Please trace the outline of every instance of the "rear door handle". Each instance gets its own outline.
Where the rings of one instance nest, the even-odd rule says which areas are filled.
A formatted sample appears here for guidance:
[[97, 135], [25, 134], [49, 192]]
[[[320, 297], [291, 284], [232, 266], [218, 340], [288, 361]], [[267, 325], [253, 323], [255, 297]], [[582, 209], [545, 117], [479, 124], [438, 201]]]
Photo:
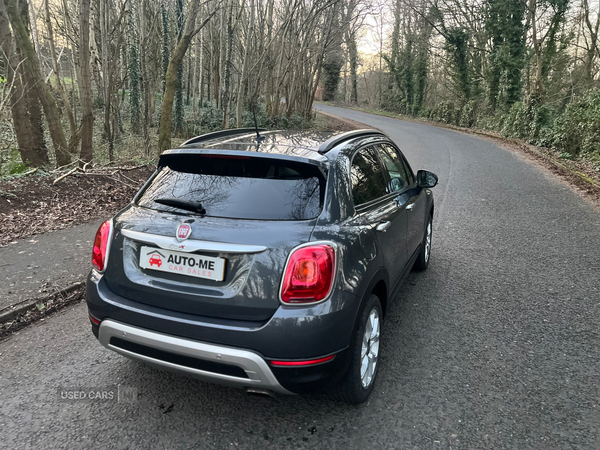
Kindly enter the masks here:
[[381, 232], [385, 232], [391, 225], [391, 221], [387, 221], [381, 223], [376, 226], [376, 230]]
[[413, 210], [413, 209], [415, 205], [414, 203], [410, 203], [412, 204], [408, 204], [406, 207], [406, 210]]

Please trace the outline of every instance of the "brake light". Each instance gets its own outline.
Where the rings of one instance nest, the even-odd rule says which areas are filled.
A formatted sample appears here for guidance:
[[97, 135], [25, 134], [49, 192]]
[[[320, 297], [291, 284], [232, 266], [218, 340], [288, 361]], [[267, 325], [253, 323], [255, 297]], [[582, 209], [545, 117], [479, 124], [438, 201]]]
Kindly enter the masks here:
[[112, 234], [112, 224], [110, 220], [107, 220], [100, 225], [95, 237], [92, 258], [92, 263], [95, 268], [101, 272], [103, 272], [106, 266], [110, 242], [110, 238]]
[[331, 291], [335, 276], [335, 249], [329, 244], [316, 244], [297, 248], [289, 257], [282, 282], [281, 299], [283, 303], [307, 303], [316, 302], [325, 299]]

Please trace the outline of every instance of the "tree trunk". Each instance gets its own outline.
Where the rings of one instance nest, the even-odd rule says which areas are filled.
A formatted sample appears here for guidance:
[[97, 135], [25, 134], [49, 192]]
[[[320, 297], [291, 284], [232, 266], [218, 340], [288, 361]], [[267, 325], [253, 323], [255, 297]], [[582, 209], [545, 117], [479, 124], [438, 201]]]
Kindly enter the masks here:
[[[191, 50], [188, 56], [187, 75], [186, 98], [186, 106], [189, 106], [190, 102], [191, 94], [192, 82], [192, 78], [195, 77], [195, 63], [192, 67], [192, 53]], [[194, 67], [194, 70], [191, 69]]]
[[[76, 105], [77, 101], [75, 94], [75, 81], [77, 78], [77, 84], [79, 87], [80, 68], [78, 59], [74, 57], [74, 50], [72, 44], [71, 46], [67, 45], [72, 56], [70, 59], [71, 64], [69, 65], [71, 80], [72, 80], [71, 85], [70, 98], [68, 95], [69, 105], [71, 109], [75, 123], [78, 124], [77, 109]], [[77, 34], [74, 30], [72, 21], [69, 14], [67, 0], [61, 0], [62, 7], [61, 9], [65, 35], [71, 35], [75, 36]], [[80, 129], [78, 129], [77, 138], [80, 139]], [[66, 93], [66, 86], [63, 86], [65, 90]], [[69, 141], [69, 146], [72, 144]]]
[[112, 65], [109, 61], [109, 54], [110, 50], [107, 38], [108, 30], [108, 19], [109, 13], [107, 10], [106, 0], [99, 0], [100, 42], [102, 64], [99, 72], [102, 77], [102, 92], [104, 107], [104, 136], [109, 145], [109, 158], [112, 162], [113, 134], [113, 130], [111, 124], [111, 110], [112, 98], [111, 91], [112, 69]]
[[70, 157], [67, 148], [66, 140], [61, 125], [59, 111], [55, 101], [44, 80], [41, 70], [40, 63], [34, 48], [29, 38], [26, 27], [21, 18], [17, 9], [16, 0], [5, 0], [7, 12], [12, 24], [16, 40], [26, 56], [25, 64], [25, 68], [31, 76], [34, 81], [34, 88], [42, 104], [55, 150], [57, 164], [60, 166], [70, 163]]
[[254, 0], [251, 0], [250, 9], [250, 16], [247, 29], [247, 33], [245, 45], [245, 50], [242, 71], [239, 81], [237, 102], [236, 109], [236, 120], [238, 129], [242, 127], [242, 118], [243, 106], [245, 98], [244, 93], [244, 84], [248, 75], [248, 71], [250, 50], [251, 38], [254, 27]]
[[[201, 62], [201, 49], [200, 51], [201, 44], [199, 44], [199, 40], [201, 40], [202, 34], [201, 32], [196, 38], [194, 44], [194, 51], [193, 72], [191, 76], [191, 89], [192, 113], [194, 122], [197, 120], [196, 113], [197, 106], [196, 99], [197, 88], [199, 87], [198, 73], [198, 69], [199, 59]], [[192, 67], [191, 58], [190, 60], [190, 73]], [[188, 105], [190, 100], [188, 96]]]
[[166, 80], [166, 75], [168, 68], [170, 49], [169, 31], [168, 22], [168, 16], [167, 11], [163, 2], [161, 2], [161, 12], [163, 36], [162, 45], [162, 58], [163, 70], [162, 89], [164, 94]]
[[199, 55], [198, 59], [199, 59], [198, 63], [199, 69], [198, 67], [199, 73], [199, 99], [198, 101], [200, 118], [201, 120], [202, 114], [203, 100], [205, 78], [204, 71], [204, 29], [199, 36]]
[[545, 90], [542, 77], [543, 59], [541, 38], [538, 40], [537, 29], [537, 21], [536, 16], [537, 4], [537, 0], [529, 0], [529, 18], [532, 34], [532, 41], [536, 58], [535, 93], [537, 97], [535, 101], [542, 102], [545, 95]]
[[356, 104], [358, 100], [358, 78], [357, 74], [358, 56], [356, 40], [354, 35], [350, 35], [348, 41], [349, 64], [350, 68], [350, 101], [352, 104]]
[[49, 164], [48, 156], [46, 152], [39, 153], [35, 151], [30, 131], [30, 124], [25, 101], [23, 88], [18, 71], [19, 61], [16, 54], [13, 50], [12, 39], [9, 22], [4, 3], [0, 0], [0, 45], [4, 58], [4, 63], [7, 88], [12, 88], [9, 94], [10, 96], [11, 112], [20, 155], [24, 163], [29, 166], [39, 166]]
[[230, 92], [231, 78], [232, 72], [231, 68], [232, 64], [232, 54], [234, 34], [234, 30], [232, 22], [233, 18], [233, 8], [230, 7], [227, 24], [227, 48], [225, 60], [225, 72], [224, 70], [225, 77], [223, 85], [223, 97], [222, 101], [223, 115], [223, 120], [222, 129], [229, 129], [230, 125], [230, 103], [231, 97]]
[[[183, 129], [184, 113], [183, 91], [184, 87], [183, 85], [184, 73], [184, 59], [183, 56], [179, 65], [177, 73], [177, 88], [175, 96], [175, 124], [174, 129], [175, 133], [178, 137], [182, 136]], [[182, 35], [184, 23], [183, 21], [184, 17], [183, 12], [183, 0], [177, 0], [177, 21], [178, 31], [177, 38], [180, 39]]]
[[90, 62], [90, 24], [89, 20], [90, 12], [90, 0], [81, 0], [80, 5], [80, 36], [79, 55], [81, 76], [79, 82], [82, 111], [81, 142], [81, 148], [80, 157], [83, 162], [90, 162], [93, 158], [93, 146], [92, 142], [93, 132], [93, 107], [91, 83]]
[[175, 93], [177, 89], [177, 72], [185, 54], [194, 35], [204, 27], [208, 21], [214, 14], [214, 12], [208, 15], [199, 28], [195, 29], [196, 16], [198, 12], [200, 0], [192, 0], [189, 9], [189, 13], [185, 23], [184, 31], [181, 36], [177, 45], [173, 52], [170, 60], [165, 78], [165, 89], [161, 111], [161, 118], [159, 127], [158, 148], [159, 154], [163, 151], [171, 147], [171, 136], [172, 122], [173, 104]]
[[[588, 0], [584, 0], [582, 3], [582, 12], [585, 23], [589, 33], [589, 38], [584, 39], [586, 46], [585, 71], [585, 78], [587, 86], [590, 87], [594, 84], [594, 75], [593, 71], [595, 59], [597, 55], [598, 47], [598, 38], [600, 23], [600, 11], [596, 13], [596, 20], [594, 25], [590, 18], [591, 11]], [[578, 31], [578, 36], [576, 46], [576, 52], [579, 45], [579, 29]], [[575, 59], [577, 59], [577, 52], [575, 55]]]
[[62, 84], [60, 76], [60, 68], [55, 48], [54, 35], [51, 21], [49, 5], [49, 0], [44, 0], [45, 16], [46, 27], [49, 47], [52, 59], [53, 71], [56, 78], [56, 86], [63, 102], [64, 107], [69, 123], [70, 135], [69, 144], [69, 152], [74, 155], [76, 152], [79, 139], [78, 131], [69, 98]]
[[[129, 11], [130, 39], [129, 54], [126, 79], [129, 83], [129, 96], [131, 129], [133, 134], [140, 134], [144, 125], [142, 122], [144, 115], [142, 111], [142, 97], [143, 83], [142, 76], [143, 64], [140, 60], [140, 39], [138, 33], [138, 25], [136, 20], [140, 15], [136, 7], [137, 2], [130, 2]], [[125, 88], [122, 93], [125, 94]]]
[[[274, 89], [274, 80], [273, 75], [274, 69], [273, 64], [272, 51], [267, 51], [265, 58], [265, 63], [267, 67], [266, 88], [266, 112], [268, 116], [272, 115], [274, 103], [274, 99], [273, 95]], [[267, 9], [267, 45], [271, 47], [271, 42], [273, 30], [273, 8], [274, 0], [268, 0]]]
[[[44, 133], [42, 112], [38, 95], [34, 88], [36, 82], [31, 73], [23, 66], [20, 71], [26, 108], [29, 117], [31, 138], [33, 147], [36, 153], [48, 153], [48, 149], [46, 143]], [[20, 17], [24, 25], [28, 36], [30, 32], [29, 5], [28, 0], [23, 0], [18, 5]], [[19, 61], [23, 61], [27, 58], [15, 35], [16, 47]]]
[[342, 33], [340, 26], [339, 10], [340, 8], [339, 3], [335, 3], [332, 9], [332, 13], [330, 37], [331, 41], [328, 43], [324, 58], [322, 70], [323, 80], [323, 101], [329, 101], [335, 100], [340, 79], [340, 74], [343, 64], [342, 41]]
[[24, 8], [28, 8], [30, 12], [31, 16], [31, 28], [33, 43], [36, 53], [40, 53], [40, 47], [38, 34], [37, 23], [37, 18], [35, 12], [35, 8], [33, 4], [32, 0], [23, 0]]
[[227, 4], [222, 6], [220, 17], [219, 47], [218, 74], [218, 87], [216, 99], [217, 99], [217, 103], [216, 108], [223, 109], [224, 85], [223, 84], [225, 77], [225, 66], [226, 44], [226, 14]]
[[140, 51], [140, 71], [142, 83], [143, 109], [143, 134], [145, 154], [146, 156], [150, 156], [150, 135], [149, 131], [150, 125], [150, 96], [154, 94], [150, 90], [150, 83], [148, 69], [148, 60], [147, 56], [148, 50], [147, 20], [148, 8], [148, 0], [142, 0], [140, 19], [140, 34], [141, 38]]

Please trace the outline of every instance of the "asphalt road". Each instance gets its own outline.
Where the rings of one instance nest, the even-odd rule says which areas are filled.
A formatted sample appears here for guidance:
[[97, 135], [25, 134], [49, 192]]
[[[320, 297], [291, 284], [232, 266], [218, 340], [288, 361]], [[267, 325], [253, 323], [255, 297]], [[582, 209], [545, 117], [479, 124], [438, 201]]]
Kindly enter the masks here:
[[95, 234], [101, 222], [107, 219], [101, 219], [68, 229], [55, 231], [36, 236], [31, 236], [0, 249], [0, 307], [0, 313], [10, 310], [13, 305], [39, 297], [43, 297], [62, 289], [74, 283], [82, 281], [88, 272], [91, 259], [91, 251]]
[[[426, 168], [439, 174], [432, 258], [428, 272], [411, 275], [390, 310], [383, 329], [381, 369], [370, 401], [358, 407], [350, 407], [323, 396], [264, 398], [151, 369], [102, 348], [91, 335], [84, 305], [79, 305], [21, 331], [0, 345], [0, 439], [4, 448], [96, 447], [131, 448], [419, 448], [599, 448], [600, 324], [600, 214], [562, 183], [515, 154], [485, 140], [439, 128], [324, 106], [317, 107], [385, 130], [400, 145], [415, 169]], [[114, 401], [60, 401], [59, 388], [105, 390], [118, 384], [137, 389], [137, 402], [131, 404]]]

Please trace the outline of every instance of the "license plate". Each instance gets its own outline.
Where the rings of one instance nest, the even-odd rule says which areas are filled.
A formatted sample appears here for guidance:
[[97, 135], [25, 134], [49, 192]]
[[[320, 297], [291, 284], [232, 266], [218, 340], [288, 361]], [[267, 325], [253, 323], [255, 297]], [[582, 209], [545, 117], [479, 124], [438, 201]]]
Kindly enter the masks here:
[[146, 269], [178, 274], [200, 278], [222, 281], [224, 279], [225, 263], [225, 259], [205, 256], [196, 254], [177, 252], [143, 246], [140, 252], [140, 267]]

